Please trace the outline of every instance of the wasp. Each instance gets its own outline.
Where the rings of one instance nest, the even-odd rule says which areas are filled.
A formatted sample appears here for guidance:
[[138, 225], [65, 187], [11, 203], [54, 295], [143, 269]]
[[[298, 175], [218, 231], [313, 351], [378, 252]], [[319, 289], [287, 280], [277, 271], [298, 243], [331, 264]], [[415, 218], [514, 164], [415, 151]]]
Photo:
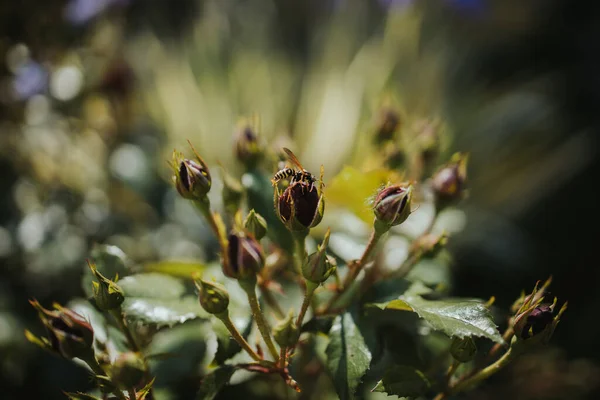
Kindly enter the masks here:
[[295, 165], [299, 170], [295, 170], [294, 168], [287, 167], [282, 169], [277, 172], [271, 180], [273, 186], [277, 185], [280, 181], [291, 177], [290, 181], [290, 185], [299, 182], [306, 182], [310, 185], [314, 184], [316, 180], [314, 176], [304, 168], [292, 151], [287, 148], [283, 148], [283, 149], [291, 163]]

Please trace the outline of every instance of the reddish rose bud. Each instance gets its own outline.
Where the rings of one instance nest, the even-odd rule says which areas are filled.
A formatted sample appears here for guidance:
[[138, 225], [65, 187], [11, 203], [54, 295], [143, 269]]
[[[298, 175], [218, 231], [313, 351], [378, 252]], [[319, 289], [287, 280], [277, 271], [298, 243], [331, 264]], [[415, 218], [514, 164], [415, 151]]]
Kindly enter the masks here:
[[174, 152], [172, 167], [174, 171], [173, 179], [176, 188], [180, 195], [186, 199], [197, 200], [204, 199], [210, 190], [212, 181], [210, 173], [206, 164], [200, 156], [195, 151], [192, 146], [192, 148], [196, 156], [196, 160], [185, 159], [181, 153]]
[[261, 270], [264, 265], [265, 259], [262, 249], [258, 241], [252, 237], [242, 232], [232, 232], [228, 238], [228, 262], [223, 265], [225, 275], [235, 279], [245, 279], [253, 277]]
[[465, 193], [465, 186], [467, 175], [466, 167], [467, 163], [467, 155], [457, 153], [452, 158], [451, 162], [437, 171], [432, 178], [432, 186], [435, 196], [436, 206], [440, 209], [453, 204], [462, 199]]
[[377, 195], [374, 202], [374, 211], [377, 222], [389, 229], [391, 227], [402, 223], [407, 219], [411, 212], [412, 186], [393, 185], [382, 189]]
[[249, 126], [247, 125], [238, 131], [235, 137], [235, 152], [238, 160], [244, 164], [249, 169], [254, 168], [262, 159], [264, 152], [263, 146], [260, 143], [255, 131]]
[[70, 359], [75, 357], [82, 358], [86, 358], [93, 354], [93, 348], [94, 334], [92, 326], [80, 315], [71, 310], [67, 309], [55, 304], [55, 310], [48, 310], [44, 308], [35, 300], [29, 301], [38, 312], [40, 319], [45, 326], [47, 331], [47, 338], [35, 338], [30, 332], [26, 332], [27, 338], [31, 341], [66, 358]]
[[382, 144], [388, 141], [391, 141], [395, 139], [395, 133], [399, 130], [400, 124], [400, 116], [397, 112], [390, 108], [384, 108], [380, 111], [376, 125], [375, 133], [373, 139], [376, 144]]

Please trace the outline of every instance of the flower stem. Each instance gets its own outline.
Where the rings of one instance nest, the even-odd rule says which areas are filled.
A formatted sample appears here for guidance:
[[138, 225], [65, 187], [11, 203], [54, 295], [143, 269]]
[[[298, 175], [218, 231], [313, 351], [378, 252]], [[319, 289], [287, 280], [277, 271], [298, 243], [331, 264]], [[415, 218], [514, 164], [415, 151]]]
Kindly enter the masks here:
[[[81, 359], [91, 368], [95, 375], [105, 376], [106, 378], [107, 374], [106, 373], [99, 364], [95, 357], [93, 351], [89, 356]], [[113, 386], [112, 390], [113, 394], [120, 400], [127, 400], [123, 393], [114, 385], [110, 385]]]
[[271, 338], [271, 333], [260, 307], [255, 290], [256, 284], [256, 280], [238, 280], [239, 284], [246, 293], [249, 301], [253, 317], [264, 340], [275, 362], [277, 363], [279, 358], [278, 352]]
[[136, 352], [140, 352], [140, 348], [131, 331], [126, 321], [123, 313], [121, 307], [114, 309], [110, 310], [110, 312], [113, 316], [117, 322], [121, 331], [125, 334], [127, 340], [132, 351]]
[[307, 281], [306, 290], [302, 305], [296, 321], [296, 326], [300, 329], [307, 311], [311, 303], [311, 300], [314, 293], [318, 286], [318, 285], [312, 282]]
[[226, 327], [235, 341], [256, 361], [262, 361], [262, 358], [253, 350], [249, 344], [239, 332], [233, 323], [227, 310], [223, 314], [216, 315]]
[[481, 370], [476, 374], [461, 381], [449, 389], [450, 394], [456, 394], [464, 391], [474, 386], [488, 378], [497, 372], [508, 364], [514, 357], [511, 349], [509, 349], [502, 357], [492, 364]]
[[302, 267], [304, 263], [306, 256], [305, 241], [308, 231], [304, 232], [294, 232], [292, 233], [294, 240], [294, 266], [296, 273], [300, 276], [302, 276]]

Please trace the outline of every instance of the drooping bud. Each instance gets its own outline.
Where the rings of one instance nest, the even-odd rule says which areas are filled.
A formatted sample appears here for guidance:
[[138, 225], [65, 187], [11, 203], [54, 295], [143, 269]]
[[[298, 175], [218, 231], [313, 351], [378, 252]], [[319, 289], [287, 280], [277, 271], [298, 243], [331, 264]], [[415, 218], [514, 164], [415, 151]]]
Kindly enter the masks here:
[[199, 200], [204, 199], [210, 190], [212, 182], [211, 176], [208, 167], [204, 161], [192, 146], [196, 158], [195, 160], [185, 159], [181, 153], [174, 151], [173, 158], [172, 167], [174, 171], [173, 179], [175, 186], [179, 193], [184, 198], [194, 200]]
[[118, 284], [102, 275], [93, 263], [87, 262], [93, 274], [98, 281], [92, 281], [95, 302], [100, 310], [107, 311], [119, 308], [124, 300], [124, 293]]
[[267, 222], [260, 214], [256, 213], [253, 208], [248, 214], [245, 219], [244, 223], [244, 227], [247, 231], [253, 235], [256, 240], [260, 240], [266, 235], [267, 231]]
[[475, 343], [471, 337], [467, 337], [461, 338], [455, 337], [452, 342], [450, 349], [450, 352], [454, 359], [462, 363], [465, 363], [473, 360], [477, 353], [477, 348]]
[[313, 178], [294, 182], [281, 193], [277, 187], [275, 191], [275, 205], [276, 211], [280, 219], [287, 228], [293, 232], [298, 232], [307, 231], [311, 228], [317, 226], [323, 218], [325, 204], [322, 190], [323, 168], [321, 168], [321, 173], [318, 187]]
[[448, 164], [437, 171], [432, 178], [432, 188], [434, 192], [436, 205], [438, 210], [455, 203], [462, 199], [465, 194], [465, 187], [467, 175], [467, 164], [468, 156], [460, 153], [456, 153]]
[[254, 277], [264, 267], [265, 258], [261, 247], [257, 240], [250, 236], [242, 232], [233, 231], [228, 237], [228, 262], [223, 265], [223, 271], [228, 277], [240, 280], [242, 280]]
[[282, 347], [290, 347], [294, 346], [297, 342], [299, 337], [300, 332], [298, 327], [295, 322], [293, 311], [290, 311], [287, 317], [276, 325], [273, 330], [273, 335], [276, 342]]
[[330, 235], [330, 231], [328, 228], [322, 243], [317, 248], [316, 252], [308, 256], [302, 268], [302, 273], [305, 279], [316, 284], [323, 283], [335, 271], [337, 264], [334, 258], [326, 254], [326, 251]]
[[224, 286], [215, 282], [211, 282], [204, 280], [196, 281], [194, 282], [199, 292], [199, 301], [203, 309], [210, 314], [220, 314], [228, 310], [229, 302], [229, 295]]
[[230, 175], [223, 171], [222, 177], [223, 181], [223, 185], [222, 194], [223, 204], [225, 208], [230, 215], [234, 215], [239, 208], [244, 194], [243, 188], [240, 182], [236, 179]]
[[412, 186], [392, 185], [381, 190], [377, 195], [374, 202], [374, 211], [377, 222], [387, 228], [400, 224], [407, 219], [411, 212]]
[[373, 137], [373, 141], [377, 144], [380, 145], [388, 141], [391, 141], [395, 139], [395, 136], [400, 126], [400, 116], [397, 112], [390, 108], [381, 109], [377, 120], [375, 132]]
[[446, 232], [439, 234], [435, 234], [431, 233], [418, 237], [412, 244], [410, 250], [410, 254], [420, 254], [421, 257], [426, 258], [432, 258], [436, 257], [439, 253], [445, 246], [448, 240], [448, 236]]
[[41, 338], [36, 337], [28, 331], [26, 331], [27, 338], [32, 342], [65, 358], [70, 359], [75, 357], [85, 359], [90, 357], [93, 353], [94, 332], [92, 326], [80, 315], [71, 310], [62, 307], [54, 303], [55, 310], [48, 310], [44, 308], [35, 300], [30, 300], [30, 304], [38, 311], [39, 317], [46, 328], [47, 332], [47, 337]]
[[256, 133], [250, 125], [245, 125], [235, 134], [235, 152], [238, 160], [242, 162], [248, 169], [254, 168], [262, 159], [264, 151], [263, 147], [260, 143]]
[[138, 387], [144, 378], [145, 376], [145, 367], [143, 359], [138, 353], [132, 352], [126, 352], [119, 355], [111, 366], [109, 374], [112, 382], [122, 389], [129, 389], [133, 387]]

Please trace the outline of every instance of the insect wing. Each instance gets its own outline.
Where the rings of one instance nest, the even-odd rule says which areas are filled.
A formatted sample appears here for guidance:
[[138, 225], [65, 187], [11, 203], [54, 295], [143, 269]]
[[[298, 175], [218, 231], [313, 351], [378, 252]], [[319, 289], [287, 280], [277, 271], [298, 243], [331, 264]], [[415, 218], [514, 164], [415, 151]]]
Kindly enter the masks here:
[[287, 148], [284, 147], [283, 149], [284, 151], [287, 155], [290, 161], [297, 166], [300, 170], [304, 170], [304, 169], [302, 165], [297, 158], [293, 152]]

